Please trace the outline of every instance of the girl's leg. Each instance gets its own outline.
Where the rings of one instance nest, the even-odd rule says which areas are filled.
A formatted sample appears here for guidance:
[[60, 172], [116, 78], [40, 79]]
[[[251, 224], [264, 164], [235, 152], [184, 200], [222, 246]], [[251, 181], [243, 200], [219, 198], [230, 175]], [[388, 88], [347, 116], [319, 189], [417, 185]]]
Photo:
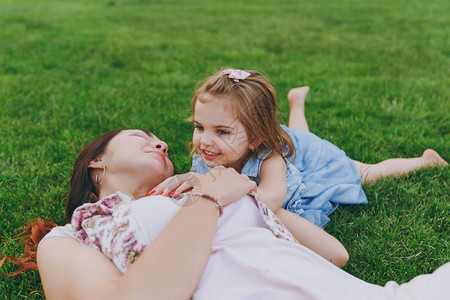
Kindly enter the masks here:
[[304, 103], [310, 89], [307, 85], [303, 87], [300, 87], [292, 89], [288, 93], [287, 97], [290, 107], [289, 123], [288, 126], [289, 128], [294, 129], [305, 131], [309, 131], [309, 130], [305, 115], [305, 107]]
[[447, 166], [448, 164], [437, 152], [431, 149], [426, 149], [421, 157], [409, 158], [399, 158], [389, 159], [376, 164], [366, 164], [358, 161], [354, 161], [361, 175], [362, 180], [362, 184], [374, 183], [385, 177], [391, 176], [396, 177], [400, 177], [421, 168], [437, 166]]

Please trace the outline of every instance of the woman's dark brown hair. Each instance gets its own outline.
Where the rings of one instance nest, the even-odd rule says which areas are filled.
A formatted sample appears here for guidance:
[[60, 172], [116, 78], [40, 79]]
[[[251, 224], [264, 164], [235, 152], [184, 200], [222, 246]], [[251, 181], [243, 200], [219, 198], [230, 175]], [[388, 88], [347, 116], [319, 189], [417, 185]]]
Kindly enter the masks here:
[[[99, 192], [96, 186], [92, 181], [91, 176], [91, 169], [89, 165], [91, 161], [96, 159], [104, 153], [110, 141], [123, 130], [113, 130], [104, 134], [87, 145], [79, 154], [74, 166], [72, 174], [69, 194], [66, 206], [66, 214], [67, 222], [71, 221], [72, 214], [77, 207], [85, 203], [92, 203], [98, 201]], [[22, 228], [23, 231], [19, 234], [18, 238], [24, 242], [24, 251], [22, 255], [17, 258], [10, 256], [4, 256], [0, 263], [0, 268], [7, 259], [19, 267], [17, 271], [11, 274], [6, 274], [0, 271], [0, 274], [7, 276], [16, 276], [27, 270], [33, 269], [37, 269], [36, 258], [38, 244], [47, 233], [58, 224], [52, 222], [46, 222], [38, 218], [30, 221], [28, 225]], [[141, 130], [150, 135], [152, 135], [149, 131]]]
[[85, 203], [93, 203], [99, 200], [98, 197], [99, 194], [97, 188], [92, 181], [91, 174], [92, 169], [89, 166], [90, 162], [94, 160], [104, 153], [109, 142], [113, 138], [123, 130], [114, 130], [106, 133], [90, 143], [81, 151], [74, 165], [71, 180], [69, 194], [66, 206], [66, 216], [67, 222], [70, 222], [74, 210], [79, 206]]

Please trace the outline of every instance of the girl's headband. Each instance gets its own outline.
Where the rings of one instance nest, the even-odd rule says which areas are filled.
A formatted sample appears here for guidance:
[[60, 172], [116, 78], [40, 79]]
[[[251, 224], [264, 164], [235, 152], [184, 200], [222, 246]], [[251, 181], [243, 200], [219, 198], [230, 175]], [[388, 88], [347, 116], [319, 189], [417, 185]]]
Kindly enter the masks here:
[[242, 70], [236, 69], [228, 69], [221, 72], [222, 75], [228, 75], [228, 78], [232, 79], [236, 82], [238, 82], [241, 80], [243, 80], [251, 75], [251, 73], [246, 72]]

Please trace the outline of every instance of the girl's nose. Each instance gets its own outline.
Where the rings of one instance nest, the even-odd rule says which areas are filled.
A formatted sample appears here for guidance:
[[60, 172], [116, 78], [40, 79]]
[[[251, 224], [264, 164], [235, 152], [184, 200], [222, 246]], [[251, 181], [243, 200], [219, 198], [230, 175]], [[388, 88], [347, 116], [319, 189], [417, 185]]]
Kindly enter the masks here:
[[168, 152], [168, 146], [165, 142], [161, 141], [158, 141], [154, 143], [153, 147], [161, 151], [165, 154], [169, 153]]
[[201, 143], [201, 144], [206, 145], [211, 145], [213, 144], [212, 140], [209, 136], [208, 134], [204, 133], [203, 135], [202, 133], [201, 140], [200, 139]]

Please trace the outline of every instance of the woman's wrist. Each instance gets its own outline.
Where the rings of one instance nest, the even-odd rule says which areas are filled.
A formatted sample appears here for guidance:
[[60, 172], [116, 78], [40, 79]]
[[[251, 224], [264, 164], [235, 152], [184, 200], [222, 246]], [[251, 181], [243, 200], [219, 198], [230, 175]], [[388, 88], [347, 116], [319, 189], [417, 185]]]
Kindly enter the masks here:
[[210, 195], [205, 193], [197, 192], [192, 191], [190, 194], [190, 197], [195, 197], [202, 198], [206, 200], [210, 201], [214, 203], [219, 212], [219, 216], [221, 216], [223, 213], [223, 207], [222, 203], [213, 196]]

